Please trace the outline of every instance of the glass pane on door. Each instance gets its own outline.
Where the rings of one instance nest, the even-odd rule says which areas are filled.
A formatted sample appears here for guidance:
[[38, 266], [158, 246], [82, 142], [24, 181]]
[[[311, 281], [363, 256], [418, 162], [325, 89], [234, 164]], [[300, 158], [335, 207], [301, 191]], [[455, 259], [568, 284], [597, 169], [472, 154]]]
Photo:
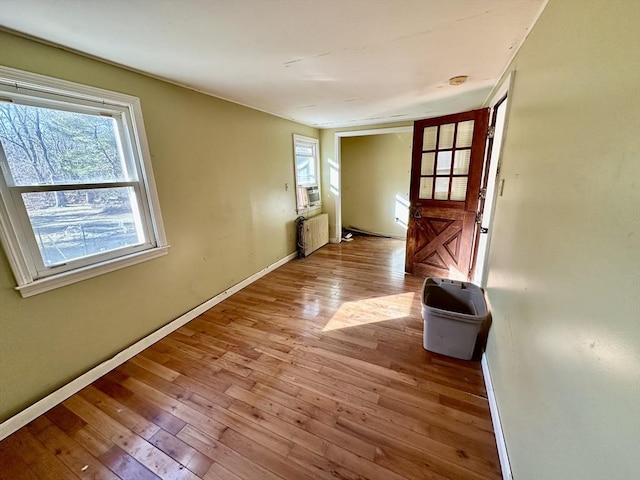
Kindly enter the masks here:
[[435, 152], [422, 153], [421, 168], [421, 175], [434, 175], [434, 166]]
[[423, 151], [428, 150], [436, 150], [436, 144], [437, 132], [438, 126], [433, 126], [431, 127], [424, 128], [423, 133]]
[[453, 174], [456, 175], [467, 175], [469, 171], [470, 160], [471, 150], [469, 149], [467, 150], [458, 150], [455, 152]]
[[420, 179], [420, 184], [419, 199], [432, 199], [433, 178], [428, 177], [424, 177]]
[[451, 170], [451, 161], [452, 153], [453, 152], [450, 151], [438, 152], [436, 175], [449, 175]]
[[474, 121], [470, 120], [471, 121], [459, 122], [458, 127], [456, 142], [456, 148], [460, 148], [471, 147], [473, 135]]
[[468, 178], [466, 177], [458, 177], [452, 179], [451, 186], [451, 192], [450, 199], [453, 201], [465, 201], [467, 188]]
[[455, 128], [455, 122], [450, 124], [441, 125], [440, 128], [439, 140], [438, 149], [444, 149], [453, 148], [453, 143]]
[[437, 200], [447, 200], [449, 191], [449, 176], [444, 178], [436, 178], [434, 198]]

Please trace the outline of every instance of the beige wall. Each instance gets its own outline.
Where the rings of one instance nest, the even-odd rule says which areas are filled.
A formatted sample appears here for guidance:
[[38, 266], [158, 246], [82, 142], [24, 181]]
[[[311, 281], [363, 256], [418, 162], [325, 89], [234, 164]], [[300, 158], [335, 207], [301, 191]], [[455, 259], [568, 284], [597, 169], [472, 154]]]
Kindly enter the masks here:
[[318, 138], [318, 130], [303, 126], [58, 49], [0, 32], [0, 64], [138, 96], [141, 101], [166, 232], [171, 248], [167, 256], [52, 291], [24, 299], [14, 289], [15, 283], [4, 253], [0, 253], [0, 420], [6, 418], [131, 344], [234, 284], [295, 251], [295, 209], [292, 134], [297, 133]]
[[405, 238], [407, 229], [395, 223], [396, 194], [408, 200], [410, 180], [412, 132], [387, 134], [349, 137], [341, 139], [342, 193], [341, 203], [343, 227], [351, 226], [371, 232]]
[[551, 0], [512, 64], [516, 72], [503, 160], [504, 196], [498, 198], [489, 263], [488, 293], [495, 315], [487, 353], [510, 460], [515, 479], [640, 479], [640, 9], [639, 1]]

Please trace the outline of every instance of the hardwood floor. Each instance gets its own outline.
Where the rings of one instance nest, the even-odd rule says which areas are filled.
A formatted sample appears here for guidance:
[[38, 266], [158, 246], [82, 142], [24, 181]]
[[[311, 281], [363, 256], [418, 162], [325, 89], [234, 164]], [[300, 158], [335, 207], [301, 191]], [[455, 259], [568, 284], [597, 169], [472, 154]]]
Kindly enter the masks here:
[[295, 260], [260, 279], [154, 345], [0, 442], [0, 479], [197, 479], [261, 480], [278, 479], [469, 479], [478, 480], [502, 478], [480, 365], [428, 353], [422, 348], [421, 279], [403, 275], [404, 243], [397, 240], [357, 237], [353, 242], [326, 246], [305, 260]]

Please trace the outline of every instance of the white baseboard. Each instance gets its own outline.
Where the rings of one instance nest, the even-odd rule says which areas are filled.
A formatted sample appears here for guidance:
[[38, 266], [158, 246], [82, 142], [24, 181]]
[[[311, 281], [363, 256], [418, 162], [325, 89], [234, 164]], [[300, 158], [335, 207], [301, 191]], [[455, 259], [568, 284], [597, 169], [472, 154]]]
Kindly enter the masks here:
[[265, 275], [297, 257], [298, 253], [294, 252], [245, 279], [191, 310], [174, 320], [92, 369], [0, 424], [0, 441], [60, 403], [139, 353], [227, 298]]
[[500, 418], [495, 395], [493, 388], [490, 372], [485, 352], [483, 353], [481, 362], [490, 410], [496, 441], [501, 467], [503, 480], [513, 480], [507, 449], [504, 437]]

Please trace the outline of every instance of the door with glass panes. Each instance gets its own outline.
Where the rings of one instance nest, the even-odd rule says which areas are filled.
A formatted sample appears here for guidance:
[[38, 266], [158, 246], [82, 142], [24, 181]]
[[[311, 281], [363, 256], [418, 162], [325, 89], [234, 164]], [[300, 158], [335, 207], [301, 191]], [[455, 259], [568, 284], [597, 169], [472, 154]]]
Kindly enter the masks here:
[[435, 276], [467, 281], [470, 274], [473, 245], [488, 123], [488, 108], [473, 111], [436, 118], [416, 121], [414, 127], [410, 195], [410, 216], [407, 236], [405, 270], [413, 275], [425, 277]]

